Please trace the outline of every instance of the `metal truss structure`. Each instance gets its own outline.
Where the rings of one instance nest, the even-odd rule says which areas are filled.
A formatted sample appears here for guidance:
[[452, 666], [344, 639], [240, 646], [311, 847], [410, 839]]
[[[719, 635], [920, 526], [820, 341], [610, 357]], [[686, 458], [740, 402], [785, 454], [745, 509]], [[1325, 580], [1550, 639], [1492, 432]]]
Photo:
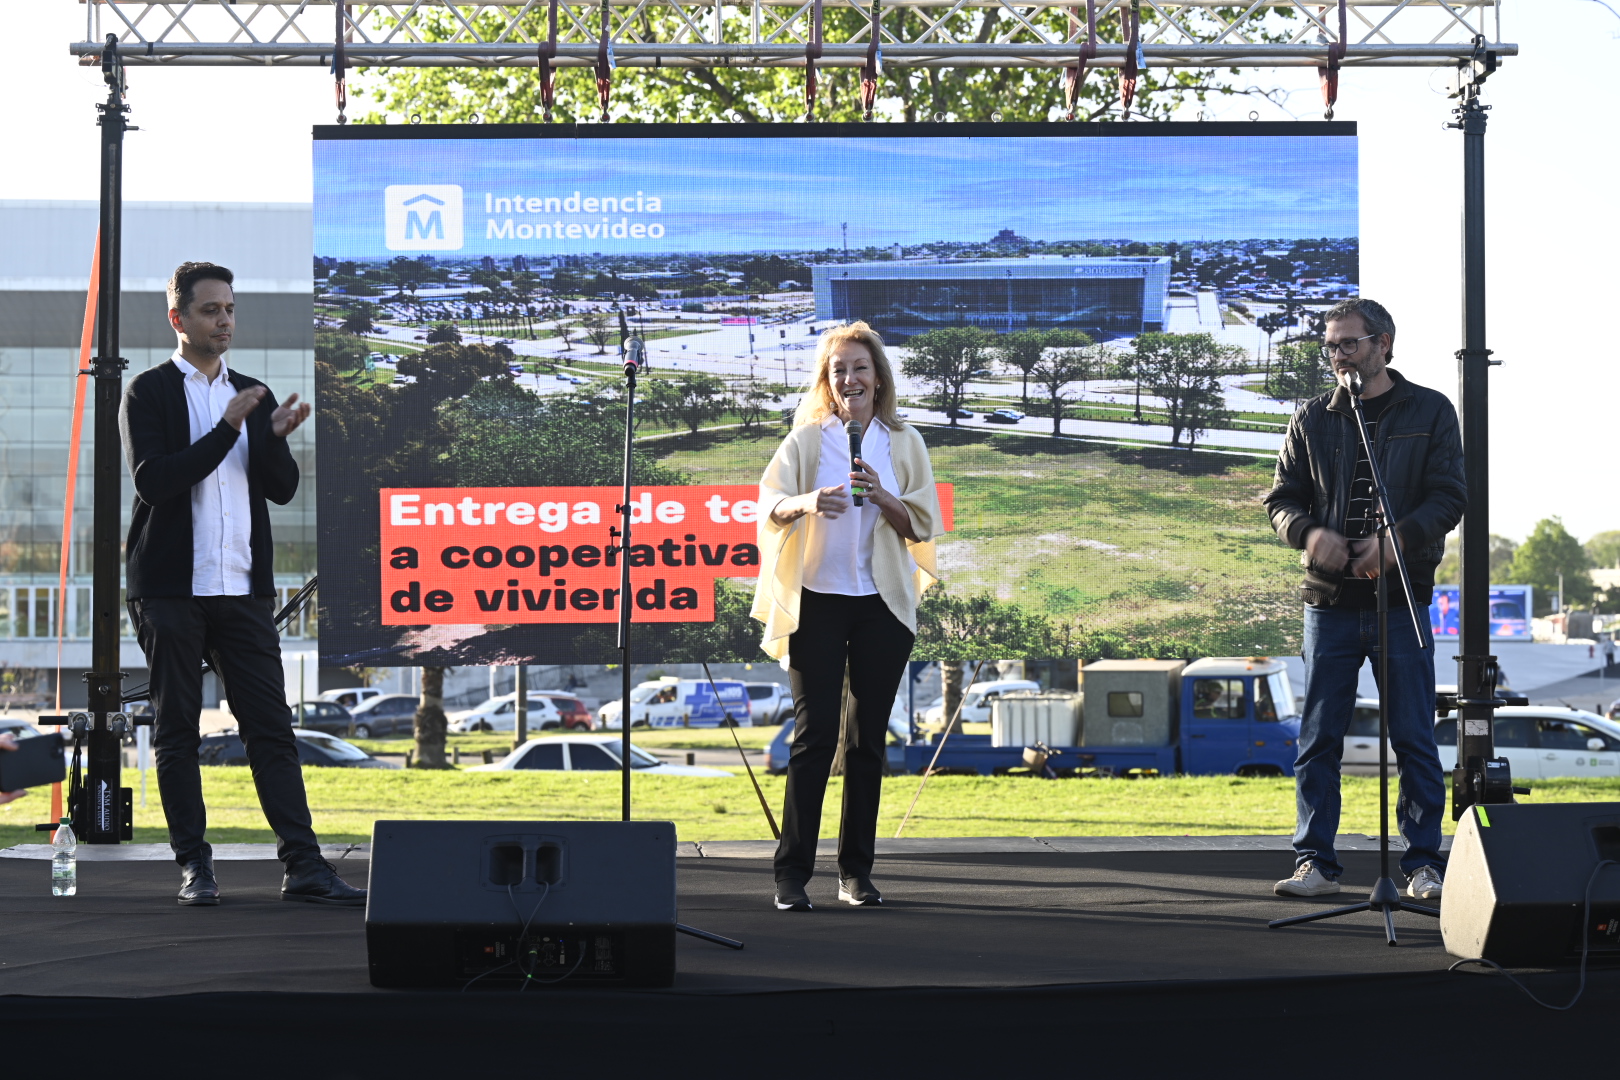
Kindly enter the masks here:
[[[1323, 71], [1365, 67], [1454, 67], [1471, 58], [1478, 42], [1498, 57], [1516, 55], [1517, 46], [1501, 42], [1500, 0], [898, 0], [595, 0], [572, 4], [551, 0], [362, 0], [85, 0], [85, 38], [70, 47], [85, 65], [98, 63], [108, 34], [117, 37], [123, 63], [133, 66], [509, 67], [610, 65], [737, 67], [869, 67], [876, 63], [920, 67], [1017, 67], [1196, 68], [1320, 67]], [[849, 31], [843, 40], [826, 40], [828, 19]]]

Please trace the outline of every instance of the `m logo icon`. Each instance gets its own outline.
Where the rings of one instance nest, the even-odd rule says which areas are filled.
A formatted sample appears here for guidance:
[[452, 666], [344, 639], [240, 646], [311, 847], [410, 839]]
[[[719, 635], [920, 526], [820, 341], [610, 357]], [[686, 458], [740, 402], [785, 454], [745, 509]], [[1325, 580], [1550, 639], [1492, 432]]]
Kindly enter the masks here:
[[463, 194], [459, 185], [391, 185], [385, 188], [385, 241], [388, 250], [417, 252], [460, 250], [463, 246]]

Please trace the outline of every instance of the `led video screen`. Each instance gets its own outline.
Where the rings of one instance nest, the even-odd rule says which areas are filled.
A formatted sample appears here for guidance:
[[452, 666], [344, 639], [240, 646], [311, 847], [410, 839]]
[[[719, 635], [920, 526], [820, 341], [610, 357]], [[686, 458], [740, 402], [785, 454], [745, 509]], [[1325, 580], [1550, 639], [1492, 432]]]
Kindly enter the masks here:
[[[1315, 341], [1322, 311], [1358, 290], [1358, 145], [1353, 124], [1246, 124], [357, 127], [316, 129], [313, 274], [323, 663], [369, 665], [614, 662], [619, 607], [631, 604], [638, 661], [763, 660], [749, 610], [759, 558], [757, 484], [806, 387], [821, 331], [861, 319], [882, 334], [895, 367], [902, 415], [928, 443], [949, 531], [937, 541], [941, 582], [922, 597], [916, 659], [1278, 653], [1298, 650], [1297, 555], [1277, 543], [1259, 503], [1292, 409], [1328, 386]], [[612, 536], [624, 455], [624, 343], [634, 334], [647, 344], [635, 409], [632, 590], [622, 598]]]

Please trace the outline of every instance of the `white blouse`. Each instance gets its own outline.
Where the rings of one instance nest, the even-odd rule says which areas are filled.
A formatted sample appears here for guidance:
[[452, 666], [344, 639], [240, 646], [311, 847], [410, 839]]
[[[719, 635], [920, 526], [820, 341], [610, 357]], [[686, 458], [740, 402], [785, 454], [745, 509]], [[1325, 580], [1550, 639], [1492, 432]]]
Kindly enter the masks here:
[[[872, 575], [874, 529], [883, 512], [869, 499], [858, 509], [852, 506], [836, 519], [807, 514], [803, 587], [819, 593], [860, 596], [877, 594], [878, 590]], [[821, 421], [822, 439], [815, 488], [843, 485], [848, 495], [852, 467], [845, 425], [835, 413]], [[875, 418], [862, 436], [862, 457], [887, 491], [894, 492], [899, 486], [893, 473], [889, 431]]]

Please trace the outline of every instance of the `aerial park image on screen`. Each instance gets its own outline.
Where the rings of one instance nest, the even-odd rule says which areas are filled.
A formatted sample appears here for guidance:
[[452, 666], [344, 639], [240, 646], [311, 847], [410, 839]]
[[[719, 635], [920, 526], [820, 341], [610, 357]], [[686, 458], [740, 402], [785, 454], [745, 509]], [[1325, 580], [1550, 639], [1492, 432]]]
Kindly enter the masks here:
[[1294, 407], [1331, 385], [1314, 343], [1323, 311], [1358, 289], [1357, 143], [1353, 125], [1296, 124], [1299, 134], [1119, 134], [1071, 124], [1057, 137], [1003, 124], [966, 133], [885, 124], [882, 134], [762, 134], [728, 127], [695, 139], [689, 127], [589, 135], [491, 127], [453, 138], [438, 130], [350, 129], [315, 141], [314, 287], [323, 663], [336, 664], [604, 663], [615, 659], [619, 569], [611, 538], [623, 467], [624, 345], [634, 335], [647, 344], [635, 408], [632, 597], [638, 651], [666, 662], [764, 659], [749, 610], [757, 568], [758, 482], [804, 391], [820, 331], [861, 319], [882, 334], [897, 372], [901, 415], [928, 443], [949, 531], [937, 542], [941, 582], [923, 594], [916, 659], [1183, 656], [1297, 652], [1297, 555], [1277, 541], [1258, 502]]

